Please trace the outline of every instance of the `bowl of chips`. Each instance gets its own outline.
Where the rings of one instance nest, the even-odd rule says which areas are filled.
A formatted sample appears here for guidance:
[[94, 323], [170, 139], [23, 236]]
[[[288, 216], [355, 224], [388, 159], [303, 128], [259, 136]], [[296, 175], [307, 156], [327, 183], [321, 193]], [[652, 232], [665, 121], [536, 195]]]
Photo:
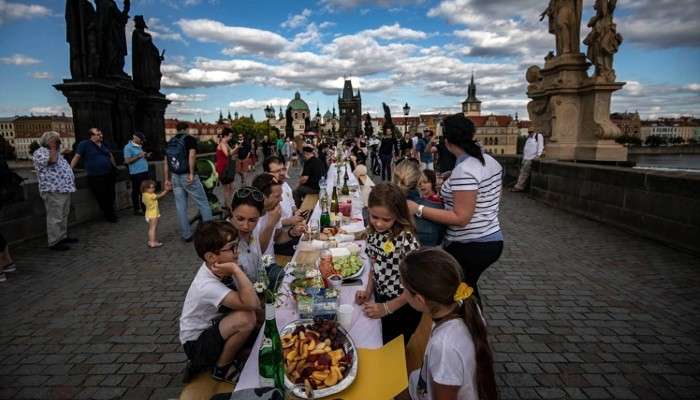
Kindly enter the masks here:
[[319, 319], [304, 319], [290, 322], [280, 332], [283, 350], [285, 373], [285, 387], [296, 396], [303, 399], [320, 398], [332, 395], [341, 392], [352, 384], [357, 375], [358, 362], [355, 344], [345, 329], [335, 321]]

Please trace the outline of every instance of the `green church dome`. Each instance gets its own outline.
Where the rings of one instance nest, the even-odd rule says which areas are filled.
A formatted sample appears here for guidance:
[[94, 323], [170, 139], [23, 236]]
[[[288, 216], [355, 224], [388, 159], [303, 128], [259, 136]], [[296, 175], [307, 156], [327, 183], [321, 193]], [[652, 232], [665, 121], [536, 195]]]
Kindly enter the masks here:
[[292, 111], [305, 111], [309, 113], [308, 115], [310, 115], [310, 110], [307, 103], [303, 100], [301, 99], [300, 95], [301, 94], [297, 91], [293, 100], [289, 102], [288, 106], [287, 107], [292, 109]]

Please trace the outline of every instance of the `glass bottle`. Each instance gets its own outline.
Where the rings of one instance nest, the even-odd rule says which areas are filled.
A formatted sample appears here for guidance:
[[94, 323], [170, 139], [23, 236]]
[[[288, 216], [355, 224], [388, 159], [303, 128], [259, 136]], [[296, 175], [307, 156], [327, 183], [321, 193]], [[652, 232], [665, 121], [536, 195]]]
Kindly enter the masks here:
[[319, 224], [321, 230], [331, 226], [331, 219], [328, 208], [328, 197], [324, 195], [320, 200], [321, 206], [321, 212]]
[[274, 387], [280, 390], [284, 393], [284, 374], [285, 374], [283, 361], [281, 340], [277, 327], [275, 313], [275, 305], [272, 303], [265, 303], [265, 320], [264, 333], [259, 352], [259, 375], [261, 387]]
[[333, 189], [331, 203], [331, 207], [330, 211], [334, 214], [338, 214], [339, 212], [339, 202], [337, 190], [337, 185], [333, 187]]

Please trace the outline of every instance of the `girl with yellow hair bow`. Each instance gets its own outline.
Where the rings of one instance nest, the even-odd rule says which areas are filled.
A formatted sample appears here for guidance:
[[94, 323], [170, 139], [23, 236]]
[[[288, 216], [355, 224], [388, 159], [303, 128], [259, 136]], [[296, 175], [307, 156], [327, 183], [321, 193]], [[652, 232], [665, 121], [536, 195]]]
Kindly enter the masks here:
[[433, 320], [433, 326], [425, 352], [423, 365], [421, 369], [411, 373], [408, 392], [403, 394], [403, 398], [409, 395], [412, 400], [448, 399], [453, 400], [497, 400], [497, 390], [493, 365], [493, 355], [488, 342], [485, 322], [476, 301], [473, 288], [463, 281], [461, 266], [452, 256], [440, 248], [428, 247], [407, 254], [400, 266], [401, 280], [407, 294], [407, 302], [418, 311], [430, 314]]

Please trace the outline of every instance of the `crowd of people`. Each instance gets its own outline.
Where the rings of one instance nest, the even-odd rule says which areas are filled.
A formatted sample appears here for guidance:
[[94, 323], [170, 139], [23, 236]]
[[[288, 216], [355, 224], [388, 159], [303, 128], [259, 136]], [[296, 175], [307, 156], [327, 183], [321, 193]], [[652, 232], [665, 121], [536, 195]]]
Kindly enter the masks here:
[[[434, 323], [422, 368], [411, 375], [411, 383], [403, 398], [424, 399], [496, 399], [493, 357], [487, 342], [483, 302], [478, 283], [483, 272], [501, 257], [505, 240], [498, 220], [504, 168], [476, 142], [474, 124], [460, 113], [443, 119], [443, 135], [438, 139], [430, 133], [404, 136], [398, 141], [388, 129], [380, 138], [350, 138], [340, 142], [316, 137], [264, 139], [259, 143], [263, 154], [262, 173], [251, 178], [257, 162], [258, 144], [226, 127], [219, 136], [214, 165], [222, 189], [224, 217], [216, 221], [196, 169], [197, 143], [182, 122], [177, 127], [178, 132], [167, 144], [163, 166], [164, 184], [160, 193], [149, 171], [143, 135], [137, 132], [123, 150], [131, 179], [133, 212], [148, 221], [147, 245], [153, 249], [164, 245], [158, 241], [159, 200], [173, 191], [182, 241], [194, 241], [194, 249], [202, 261], [184, 300], [180, 324], [180, 339], [188, 359], [186, 378], [211, 367], [214, 379], [235, 381], [247, 356], [246, 352], [263, 320], [261, 301], [253, 286], [265, 274], [267, 279], [280, 275], [282, 268], [274, 263], [264, 270], [259, 269], [264, 256], [294, 255], [295, 246], [306, 230], [308, 211], [299, 210], [305, 196], [317, 194], [330, 165], [340, 159], [348, 160], [358, 182], [368, 222], [365, 252], [373, 264], [367, 285], [356, 292], [355, 300], [367, 317], [382, 319], [382, 339], [386, 343], [402, 334], [407, 344], [425, 314], [429, 314]], [[101, 130], [92, 128], [88, 139], [80, 143], [70, 164], [61, 155], [59, 133], [46, 132], [33, 156], [41, 195], [47, 209], [47, 234], [49, 249], [63, 251], [78, 240], [68, 236], [67, 227], [71, 193], [76, 191], [73, 169], [82, 160], [89, 185], [107, 222], [117, 222], [114, 204], [115, 158], [103, 143]], [[532, 159], [542, 154], [541, 139], [531, 134], [526, 144], [527, 155], [515, 191], [522, 190]], [[202, 221], [194, 232], [187, 212], [189, 198], [196, 204]], [[302, 164], [296, 189], [287, 182], [291, 168], [298, 162]], [[14, 266], [6, 251], [2, 259], [6, 273]], [[380, 175], [376, 184], [369, 175]]]
[[[337, 157], [349, 161], [358, 181], [368, 216], [367, 237], [365, 251], [373, 264], [367, 284], [356, 292], [355, 300], [367, 317], [382, 320], [382, 339], [386, 343], [402, 334], [407, 344], [426, 313], [434, 322], [422, 368], [411, 375], [409, 388], [402, 398], [425, 399], [493, 399], [497, 396], [492, 354], [488, 342], [478, 281], [483, 272], [501, 256], [504, 240], [498, 219], [503, 169], [495, 159], [483, 151], [474, 138], [475, 128], [469, 119], [458, 113], [443, 120], [444, 137], [436, 142], [432, 135], [408, 137], [400, 143], [387, 134], [376, 144], [353, 138], [342, 143], [312, 140], [300, 146], [303, 164], [297, 189], [292, 191], [287, 182], [287, 157], [269, 145], [270, 153], [263, 163], [264, 173], [254, 178], [251, 186], [242, 186], [232, 193], [230, 221], [204, 224], [194, 234], [195, 247], [203, 262], [188, 292], [181, 320], [181, 340], [188, 358], [188, 376], [211, 367], [214, 379], [235, 381], [247, 357], [246, 350], [262, 321], [260, 300], [251, 295], [250, 288], [264, 274], [273, 273], [259, 268], [261, 256], [279, 254], [289, 243], [296, 243], [306, 228], [304, 216], [297, 211], [305, 196], [319, 193], [319, 182]], [[380, 162], [380, 170], [385, 172], [383, 181], [375, 184], [367, 173], [367, 162]], [[446, 149], [452, 158], [441, 155]]]

